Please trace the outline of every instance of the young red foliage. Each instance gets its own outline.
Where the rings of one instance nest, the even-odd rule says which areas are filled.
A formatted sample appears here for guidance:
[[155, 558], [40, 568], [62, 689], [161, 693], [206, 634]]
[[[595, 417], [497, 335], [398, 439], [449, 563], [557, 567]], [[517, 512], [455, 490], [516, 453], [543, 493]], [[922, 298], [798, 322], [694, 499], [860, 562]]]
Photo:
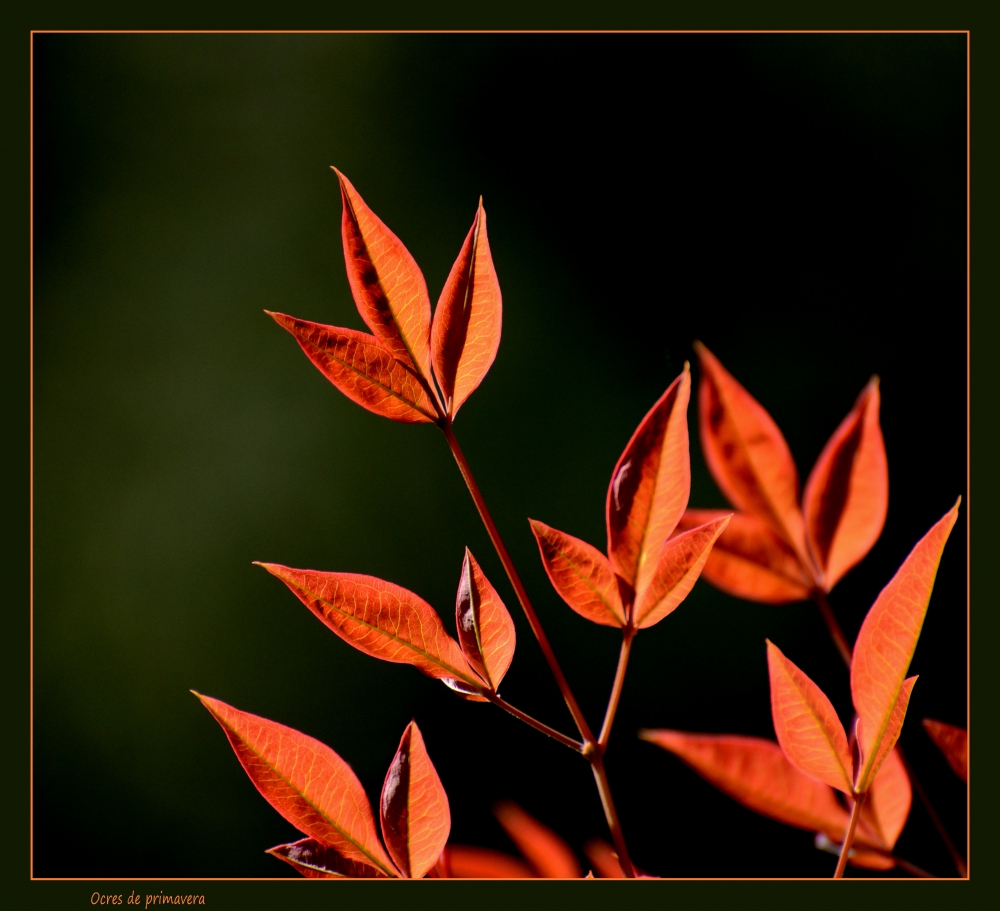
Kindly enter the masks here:
[[490, 583], [467, 547], [456, 600], [456, 626], [459, 643], [471, 667], [494, 694], [508, 669], [513, 657], [516, 643], [516, 631], [511, 617], [499, 595]]
[[[798, 497], [798, 473], [786, 442], [771, 416], [728, 372], [704, 345], [696, 343], [702, 374], [699, 392], [701, 441], [708, 467], [724, 495], [740, 510], [710, 555], [704, 570], [705, 578], [730, 594], [775, 605], [808, 598], [813, 591], [829, 592], [845, 573], [866, 555], [882, 531], [888, 504], [888, 477], [884, 443], [879, 423], [879, 391], [877, 377], [870, 382], [824, 448], [806, 483], [802, 509]], [[695, 510], [681, 522], [682, 529], [703, 521], [708, 511]]]
[[620, 879], [625, 877], [620, 864], [618, 856], [612, 845], [601, 839], [591, 839], [586, 842], [583, 847], [584, 852], [598, 878]]
[[279, 845], [269, 849], [265, 852], [286, 862], [306, 878], [387, 878], [385, 873], [373, 866], [356, 860], [348, 860], [334, 850], [327, 847], [314, 838], [306, 838], [292, 843]]
[[485, 848], [462, 845], [448, 845], [442, 856], [443, 878], [518, 879], [537, 878], [537, 874], [526, 862], [505, 853]]
[[579, 878], [583, 875], [578, 862], [572, 851], [563, 839], [513, 802], [505, 801], [494, 807], [494, 814], [509, 836], [540, 877], [549, 878]]
[[967, 783], [968, 780], [968, 735], [965, 729], [924, 717], [922, 724], [928, 734], [940, 750], [957, 776]]

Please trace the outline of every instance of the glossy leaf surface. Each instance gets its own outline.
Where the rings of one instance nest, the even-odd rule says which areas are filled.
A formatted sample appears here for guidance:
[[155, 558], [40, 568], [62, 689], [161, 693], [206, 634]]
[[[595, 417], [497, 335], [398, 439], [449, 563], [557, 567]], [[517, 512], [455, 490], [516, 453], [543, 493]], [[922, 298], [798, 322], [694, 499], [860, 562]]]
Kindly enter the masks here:
[[796, 466], [780, 429], [764, 408], [745, 390], [704, 345], [695, 342], [701, 368], [699, 399], [701, 442], [706, 462], [719, 487], [733, 505], [760, 518], [771, 525], [801, 556], [805, 554], [803, 518], [798, 504], [798, 476]]
[[[736, 597], [771, 604], [783, 604], [804, 600], [810, 597], [812, 585], [793, 549], [764, 521], [748, 513], [736, 513], [713, 546], [702, 572], [704, 578], [720, 589]], [[688, 509], [678, 525], [679, 530], [687, 530], [727, 514], [725, 510]]]
[[539, 521], [528, 519], [538, 544], [543, 564], [554, 588], [571, 609], [592, 622], [603, 625], [620, 627], [625, 625], [625, 617], [618, 580], [609, 560], [599, 551], [586, 542], [550, 527]]
[[851, 688], [855, 707], [859, 715], [858, 738], [863, 758], [863, 766], [858, 777], [857, 788], [862, 792], [870, 784], [886, 754], [891, 750], [899, 733], [914, 678], [905, 679], [920, 634], [943, 549], [957, 518], [957, 504], [928, 531], [913, 549], [892, 579], [879, 595], [863, 622], [855, 644], [851, 669]]
[[456, 601], [456, 627], [460, 645], [469, 663], [478, 676], [495, 692], [510, 666], [516, 645], [516, 632], [511, 616], [497, 593], [484, 574], [470, 551], [466, 549]]
[[500, 286], [494, 269], [487, 235], [485, 211], [480, 200], [475, 220], [448, 277], [434, 313], [431, 340], [434, 370], [449, 415], [453, 417], [467, 398], [481, 382], [495, 358], [500, 339], [502, 316]]
[[539, 876], [546, 878], [578, 878], [583, 875], [578, 862], [572, 851], [562, 838], [514, 803], [507, 801], [496, 805], [494, 812], [501, 825], [522, 854], [527, 859]]
[[837, 429], [819, 457], [807, 482], [803, 496], [803, 508], [809, 544], [823, 574], [823, 588], [828, 591], [869, 552], [881, 533], [888, 508], [888, 469], [883, 437], [879, 421], [879, 382], [875, 377], [866, 387], [852, 410]]
[[386, 878], [386, 874], [372, 865], [354, 860], [348, 860], [332, 849], [328, 848], [314, 838], [307, 838], [288, 844], [279, 845], [265, 852], [283, 860], [307, 878]]
[[423, 387], [411, 371], [404, 367], [375, 336], [347, 329], [323, 325], [277, 313], [265, 311], [280, 325], [291, 333], [309, 359], [329, 381], [354, 402], [375, 413], [403, 423], [426, 422], [436, 420], [435, 408]]
[[451, 819], [448, 799], [437, 773], [427, 753], [421, 733], [415, 722], [411, 722], [405, 731], [385, 779], [380, 803], [382, 830], [386, 845], [398, 869], [409, 878], [422, 878], [437, 862], [450, 834]]
[[449, 877], [466, 878], [527, 879], [537, 877], [535, 871], [524, 861], [507, 854], [490, 849], [461, 845], [449, 845], [445, 850], [445, 869]]
[[591, 864], [594, 872], [601, 878], [612, 878], [616, 879], [625, 878], [617, 854], [612, 845], [600, 839], [591, 839], [584, 844], [584, 853]]
[[777, 743], [760, 738], [725, 735], [694, 734], [668, 730], [643, 730], [639, 736], [676, 755], [701, 776], [746, 807], [780, 822], [815, 832], [823, 832], [833, 839], [842, 839], [848, 820], [847, 812], [837, 801], [830, 787], [802, 773], [790, 763]]
[[458, 645], [448, 634], [434, 609], [415, 594], [399, 586], [371, 576], [347, 573], [333, 573], [294, 569], [275, 564], [259, 563], [281, 580], [320, 620], [344, 640], [366, 654], [391, 662], [412, 664], [428, 676], [441, 679], [456, 678], [475, 687], [479, 682]]
[[778, 741], [790, 762], [804, 773], [846, 793], [852, 793], [852, 762], [846, 733], [829, 699], [811, 679], [781, 653], [769, 640], [767, 644], [773, 721]]
[[293, 826], [349, 860], [374, 866], [388, 874], [394, 874], [394, 868], [378, 839], [368, 798], [350, 767], [331, 749], [317, 740], [288, 727], [234, 708], [219, 700], [194, 693], [224, 730], [239, 760], [261, 794]]
[[342, 233], [348, 281], [360, 314], [371, 330], [400, 363], [415, 370], [426, 379], [430, 379], [430, 342], [431, 308], [424, 277], [412, 256], [403, 244], [368, 207], [346, 177], [334, 168], [339, 178], [343, 204]]
[[690, 470], [687, 411], [690, 389], [690, 373], [685, 364], [685, 370], [670, 386], [641, 422], [616, 464], [607, 496], [608, 553], [615, 570], [635, 590], [636, 600], [640, 600], [655, 571], [660, 548], [674, 530], [687, 505], [690, 491]]
[[933, 719], [926, 718], [921, 722], [928, 734], [941, 751], [954, 772], [964, 781], [968, 782], [968, 735], [965, 729], [950, 725]]
[[657, 623], [674, 610], [688, 595], [699, 577], [717, 539], [729, 523], [731, 516], [726, 515], [671, 538], [662, 545], [655, 571], [641, 597], [636, 603], [634, 625], [640, 628], [647, 628]]

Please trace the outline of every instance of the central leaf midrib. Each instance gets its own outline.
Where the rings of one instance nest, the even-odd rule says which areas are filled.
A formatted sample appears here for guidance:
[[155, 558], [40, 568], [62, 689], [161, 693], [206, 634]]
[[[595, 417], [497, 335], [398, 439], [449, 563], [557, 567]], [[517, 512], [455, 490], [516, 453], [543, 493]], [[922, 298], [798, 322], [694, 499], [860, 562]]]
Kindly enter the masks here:
[[795, 680], [793, 675], [786, 670], [786, 674], [789, 680], [800, 696], [807, 710], [814, 719], [823, 737], [826, 741], [832, 752], [848, 786], [849, 793], [853, 793], [853, 786], [834, 744], [827, 734], [826, 728], [819, 717], [813, 709], [804, 691], [800, 688]]
[[554, 544], [556, 551], [561, 558], [573, 569], [588, 588], [596, 595], [609, 611], [616, 621], [619, 619], [617, 615], [605, 597], [590, 581], [582, 572], [578, 567], [577, 563], [567, 556], [565, 552], [560, 548], [558, 544]]

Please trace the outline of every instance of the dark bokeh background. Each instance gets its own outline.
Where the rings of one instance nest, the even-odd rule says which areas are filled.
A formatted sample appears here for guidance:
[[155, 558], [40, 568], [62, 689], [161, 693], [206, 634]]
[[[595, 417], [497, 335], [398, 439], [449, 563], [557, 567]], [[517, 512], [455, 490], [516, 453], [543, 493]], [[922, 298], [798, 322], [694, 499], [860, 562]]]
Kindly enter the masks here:
[[[435, 299], [483, 193], [504, 301], [504, 335], [496, 363], [455, 427], [585, 712], [598, 722], [618, 657], [616, 633], [577, 618], [549, 588], [525, 519], [529, 515], [603, 546], [603, 503], [610, 472], [632, 430], [702, 339], [778, 420], [804, 475], [872, 373], [880, 374], [892, 496], [885, 532], [867, 560], [838, 586], [831, 600], [850, 636], [909, 548], [966, 488], [965, 229], [965, 35], [155, 36], [38, 35], [35, 40], [35, 875], [45, 876], [283, 876], [292, 872], [262, 849], [297, 836], [248, 783], [219, 728], [188, 692], [190, 687], [317, 736], [346, 758], [375, 797], [405, 723], [416, 717], [451, 799], [454, 841], [513, 850], [489, 812], [495, 799], [512, 797], [579, 847], [606, 829], [587, 765], [491, 707], [467, 703], [411, 668], [363, 657], [333, 635], [251, 560], [378, 575], [417, 591], [450, 620], [464, 544], [471, 547], [515, 614], [520, 646], [502, 692], [507, 699], [569, 732], [572, 726], [444, 444], [433, 426], [399, 426], [355, 407], [322, 379], [262, 308], [362, 329], [344, 277], [335, 163], [416, 256]], [[635, 861], [650, 872], [668, 876], [829, 875], [834, 859], [813, 849], [811, 835], [762, 819], [719, 794], [672, 757], [633, 737], [640, 726], [772, 736], [764, 644], [767, 635], [824, 687], [846, 720], [851, 710], [847, 676], [811, 604], [776, 608], [736, 601], [701, 583], [676, 613], [638, 639], [607, 763]], [[965, 792], [918, 727], [924, 715], [964, 725], [966, 707], [965, 514], [947, 548], [913, 671], [920, 674], [903, 743], [947, 825], [964, 846]], [[915, 804], [897, 853], [939, 875], [952, 870], [923, 809]], [[693, 433], [693, 506], [725, 505], [706, 471]]]

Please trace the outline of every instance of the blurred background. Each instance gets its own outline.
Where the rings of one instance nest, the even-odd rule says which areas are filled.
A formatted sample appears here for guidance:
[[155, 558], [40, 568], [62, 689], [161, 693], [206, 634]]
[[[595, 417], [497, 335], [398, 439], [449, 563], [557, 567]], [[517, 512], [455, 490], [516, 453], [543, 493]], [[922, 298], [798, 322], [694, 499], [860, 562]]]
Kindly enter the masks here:
[[[360, 330], [341, 255], [337, 165], [416, 257], [435, 300], [483, 196], [505, 310], [497, 362], [457, 419], [456, 431], [585, 713], [598, 724], [613, 677], [620, 638], [574, 615], [549, 588], [526, 519], [530, 516], [604, 547], [604, 499], [612, 468], [636, 425], [702, 340], [778, 421], [804, 477], [872, 373], [880, 375], [890, 476], [889, 520], [871, 555], [836, 588], [830, 601], [850, 637], [909, 549], [966, 489], [965, 35], [79, 35], [35, 35], [35, 400], [34, 806], [35, 876], [295, 876], [263, 849], [299, 836], [254, 790], [217, 725], [188, 691], [192, 688], [318, 737], [347, 759], [375, 800], [405, 724], [415, 717], [452, 801], [452, 841], [514, 851], [489, 809], [511, 797], [573, 844], [608, 835], [587, 764], [490, 706], [468, 703], [412, 668], [364, 657], [332, 634], [254, 560], [380, 576], [417, 592], [440, 611], [449, 630], [464, 545], [470, 546], [514, 614], [520, 645], [502, 691], [506, 699], [569, 733], [573, 727], [442, 438], [432, 425], [399, 426], [354, 406], [323, 379], [263, 308]], [[803, 833], [744, 810], [669, 755], [634, 737], [640, 726], [772, 737], [764, 641], [767, 636], [818, 682], [849, 721], [849, 681], [813, 604], [771, 607], [735, 600], [701, 582], [677, 612], [638, 638], [606, 763], [634, 861], [659, 876], [828, 876], [836, 862]], [[902, 743], [952, 835], [964, 851], [965, 791], [918, 725], [921, 716], [966, 724], [966, 543], [964, 509], [943, 560], [912, 673], [920, 674]], [[916, 801], [896, 853], [940, 876], [954, 871], [924, 809]], [[692, 506], [726, 506], [703, 464], [692, 411]]]

